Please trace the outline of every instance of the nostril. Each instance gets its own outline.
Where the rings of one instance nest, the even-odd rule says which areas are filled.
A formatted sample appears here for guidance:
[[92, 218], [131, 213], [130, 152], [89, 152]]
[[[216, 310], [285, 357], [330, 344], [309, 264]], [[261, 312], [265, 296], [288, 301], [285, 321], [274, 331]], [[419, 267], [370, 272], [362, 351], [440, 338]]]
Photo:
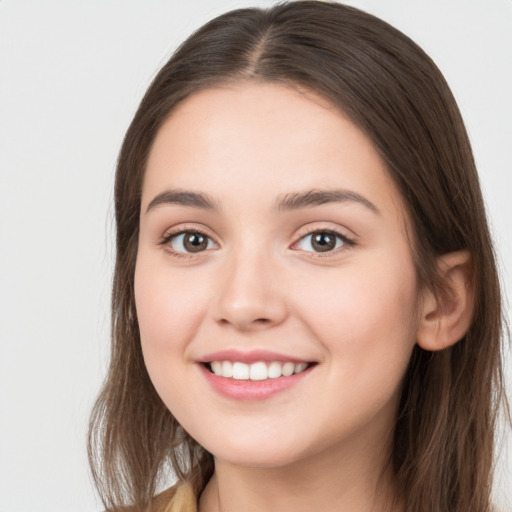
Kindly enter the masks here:
[[252, 327], [264, 327], [268, 326], [272, 324], [272, 320], [268, 318], [259, 318], [252, 319], [242, 318], [235, 318], [231, 319], [227, 318], [220, 318], [219, 320], [220, 324], [225, 325], [230, 324], [234, 325], [238, 328], [243, 329], [250, 329], [252, 325]]

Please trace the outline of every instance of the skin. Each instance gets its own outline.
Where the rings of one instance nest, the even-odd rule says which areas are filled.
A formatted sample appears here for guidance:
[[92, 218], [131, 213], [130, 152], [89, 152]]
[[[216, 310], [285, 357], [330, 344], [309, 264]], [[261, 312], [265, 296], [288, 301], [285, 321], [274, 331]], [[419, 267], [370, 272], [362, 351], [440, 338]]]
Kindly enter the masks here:
[[[371, 141], [346, 117], [312, 92], [296, 90], [283, 85], [247, 83], [203, 90], [184, 101], [160, 128], [150, 153], [143, 186], [138, 254], [135, 276], [135, 296], [145, 363], [158, 394], [183, 427], [215, 457], [216, 472], [201, 497], [200, 511], [229, 511], [335, 510], [356, 511], [386, 510], [393, 491], [393, 477], [385, 471], [401, 382], [420, 328], [421, 297], [406, 232], [408, 220], [400, 197]], [[264, 400], [240, 401], [219, 395], [205, 380], [199, 360], [207, 353], [232, 348], [271, 350], [316, 363], [313, 369], [293, 387]], [[375, 207], [350, 199], [278, 212], [273, 205], [282, 195], [311, 190], [341, 190], [357, 194]], [[220, 207], [216, 210], [163, 202], [147, 209], [156, 197], [172, 188], [206, 194]], [[211, 240], [203, 251], [187, 254], [179, 238], [161, 243], [171, 233], [200, 228]], [[330, 251], [316, 253], [308, 233], [334, 231], [351, 240]]]

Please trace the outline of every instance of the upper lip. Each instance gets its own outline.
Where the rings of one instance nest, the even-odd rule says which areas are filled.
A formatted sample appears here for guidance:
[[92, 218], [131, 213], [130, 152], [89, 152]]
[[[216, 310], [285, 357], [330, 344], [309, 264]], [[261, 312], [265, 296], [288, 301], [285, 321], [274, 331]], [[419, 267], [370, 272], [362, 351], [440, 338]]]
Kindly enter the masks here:
[[204, 363], [209, 363], [213, 361], [223, 361], [240, 362], [250, 364], [257, 362], [268, 362], [275, 361], [299, 363], [306, 363], [313, 362], [302, 358], [272, 351], [264, 350], [257, 350], [243, 351], [235, 349], [228, 349], [214, 352], [205, 355], [197, 362]]

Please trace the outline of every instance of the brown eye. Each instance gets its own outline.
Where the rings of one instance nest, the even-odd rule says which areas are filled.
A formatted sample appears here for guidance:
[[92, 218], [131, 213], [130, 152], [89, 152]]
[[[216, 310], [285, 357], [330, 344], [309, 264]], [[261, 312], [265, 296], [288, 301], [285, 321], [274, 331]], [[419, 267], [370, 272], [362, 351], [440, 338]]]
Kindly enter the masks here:
[[214, 245], [213, 241], [207, 236], [195, 231], [190, 231], [188, 232], [183, 232], [172, 236], [169, 242], [172, 249], [177, 252], [186, 253], [197, 253], [213, 247]]
[[323, 252], [335, 249], [336, 243], [336, 237], [329, 233], [317, 233], [312, 235], [312, 239], [311, 244], [314, 249], [319, 252]]
[[349, 242], [345, 237], [338, 233], [327, 231], [319, 231], [317, 232], [311, 233], [301, 238], [297, 245], [301, 250], [309, 252], [328, 252], [341, 247]]

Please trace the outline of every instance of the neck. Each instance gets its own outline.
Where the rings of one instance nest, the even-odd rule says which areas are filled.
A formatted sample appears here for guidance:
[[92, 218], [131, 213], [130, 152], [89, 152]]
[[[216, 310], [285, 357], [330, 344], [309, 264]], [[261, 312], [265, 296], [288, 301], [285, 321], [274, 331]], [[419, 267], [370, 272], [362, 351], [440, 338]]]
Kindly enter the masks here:
[[215, 460], [215, 472], [200, 498], [199, 512], [233, 512], [243, 510], [247, 512], [304, 512], [313, 510], [355, 512], [398, 512], [403, 509], [393, 501], [394, 481], [387, 463], [389, 451], [375, 451], [376, 446], [350, 446], [350, 450], [340, 446], [325, 453], [312, 455], [302, 459], [297, 463], [269, 468], [239, 466], [220, 460]]

